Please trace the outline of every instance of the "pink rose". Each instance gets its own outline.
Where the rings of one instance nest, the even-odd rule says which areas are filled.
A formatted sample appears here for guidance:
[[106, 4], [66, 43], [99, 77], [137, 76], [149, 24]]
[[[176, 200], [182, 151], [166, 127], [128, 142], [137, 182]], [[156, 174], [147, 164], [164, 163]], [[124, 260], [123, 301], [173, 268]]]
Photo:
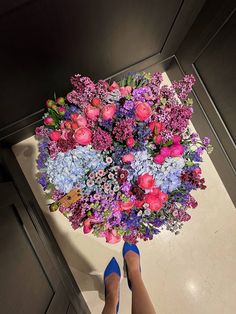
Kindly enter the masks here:
[[136, 119], [137, 119], [141, 121], [143, 121], [149, 118], [152, 114], [152, 110], [149, 104], [141, 102], [137, 102], [136, 105], [135, 113]]
[[150, 122], [148, 126], [152, 132], [153, 132], [157, 134], [164, 128], [163, 123], [155, 121], [151, 121], [153, 122]]
[[98, 98], [96, 97], [92, 99], [91, 104], [96, 107], [97, 107], [101, 104], [101, 100]]
[[134, 203], [130, 201], [125, 201], [127, 202], [120, 202], [120, 205], [121, 211], [127, 211], [131, 210], [131, 209], [134, 205]]
[[86, 127], [81, 127], [77, 129], [74, 134], [74, 138], [77, 144], [78, 143], [80, 145], [87, 145], [91, 143], [92, 139], [92, 134], [91, 130]]
[[96, 121], [99, 115], [100, 111], [100, 109], [92, 106], [93, 105], [88, 105], [85, 110], [85, 113], [88, 119], [93, 120], [91, 121]]
[[125, 154], [122, 158], [122, 161], [125, 163], [132, 162], [135, 158], [133, 154], [131, 153], [126, 155]]
[[47, 125], [51, 125], [51, 126], [55, 124], [55, 123], [52, 117], [47, 117], [45, 118], [44, 119], [44, 124]]
[[201, 168], [197, 167], [199, 168], [195, 168], [193, 171], [194, 174], [197, 175], [201, 174], [202, 172]]
[[54, 103], [55, 105], [55, 101], [54, 101], [50, 99], [49, 98], [46, 102], [46, 107], [51, 108]]
[[156, 194], [152, 192], [151, 192], [147, 194], [146, 194], [144, 198], [145, 202], [146, 203], [148, 204], [151, 211], [159, 211], [162, 207], [162, 202], [157, 194]]
[[130, 92], [131, 92], [132, 88], [129, 86], [125, 86], [127, 87], [120, 87], [120, 89], [119, 89], [121, 94], [123, 97], [127, 97]]
[[58, 141], [60, 139], [61, 135], [59, 131], [52, 131], [50, 134], [50, 139], [53, 141]]
[[173, 139], [172, 137], [173, 141], [174, 144], [179, 144], [181, 140], [181, 137], [178, 135], [173, 135]]
[[90, 219], [86, 219], [83, 224], [83, 232], [86, 234], [90, 232], [91, 232], [92, 229]]
[[67, 140], [68, 139], [68, 135], [71, 131], [67, 129], [62, 129], [61, 139]]
[[85, 117], [81, 115], [78, 115], [76, 122], [77, 122], [78, 126], [83, 127], [85, 127], [87, 125], [87, 121]]
[[164, 157], [169, 157], [171, 153], [171, 151], [169, 147], [162, 147], [160, 151], [160, 154]]
[[128, 96], [128, 93], [125, 87], [120, 87], [119, 92], [120, 90], [121, 96], [125, 97]]
[[56, 103], [60, 105], [65, 105], [65, 99], [63, 97], [59, 97], [56, 99]]
[[109, 91], [112, 91], [116, 89], [119, 89], [119, 85], [115, 82], [114, 81], [110, 87], [109, 85], [109, 89], [108, 87]]
[[163, 155], [159, 154], [158, 154], [154, 156], [153, 161], [157, 164], [163, 164], [164, 160], [165, 162], [165, 157]]
[[156, 187], [152, 189], [152, 193], [158, 196], [159, 196], [159, 195], [161, 191], [159, 188]]
[[76, 122], [72, 122], [71, 125], [72, 129], [78, 129], [79, 126], [78, 125]]
[[155, 184], [155, 180], [154, 180], [153, 176], [147, 173], [144, 174], [139, 176], [137, 181], [140, 188], [141, 187], [143, 189], [151, 189], [153, 188]]
[[71, 129], [71, 122], [69, 121], [64, 121], [64, 127], [68, 129]]
[[164, 204], [164, 201], [165, 203], [168, 198], [168, 194], [164, 193], [165, 192], [160, 191], [158, 195], [158, 196], [162, 203], [163, 202]]
[[63, 107], [59, 107], [58, 110], [58, 111], [60, 115], [64, 115], [66, 111], [67, 110]]
[[133, 137], [131, 137], [127, 139], [126, 143], [129, 148], [131, 148], [135, 145], [135, 141]]
[[78, 113], [72, 113], [71, 116], [71, 120], [75, 122], [76, 122], [79, 115]]
[[112, 119], [116, 111], [116, 105], [114, 104], [107, 104], [109, 105], [105, 105], [102, 109], [102, 116], [103, 120], [107, 120]]
[[108, 231], [108, 229], [105, 233], [106, 241], [107, 242], [111, 244], [115, 244], [119, 242], [120, 242], [121, 238], [122, 237], [117, 234], [116, 230]]
[[171, 152], [170, 153], [171, 157], [177, 157], [182, 156], [184, 152], [184, 148], [183, 145], [179, 144], [175, 144], [171, 146], [170, 149]]
[[134, 205], [138, 208], [142, 208], [143, 204], [144, 204], [144, 200], [135, 200], [135, 201]]

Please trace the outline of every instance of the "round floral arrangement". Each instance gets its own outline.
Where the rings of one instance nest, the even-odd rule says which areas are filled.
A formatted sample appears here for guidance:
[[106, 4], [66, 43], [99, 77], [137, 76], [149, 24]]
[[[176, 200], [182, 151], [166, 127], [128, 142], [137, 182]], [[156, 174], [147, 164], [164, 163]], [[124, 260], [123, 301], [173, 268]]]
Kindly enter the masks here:
[[178, 233], [184, 221], [188, 221], [191, 217], [187, 210], [196, 207], [197, 203], [191, 194], [191, 190], [206, 189], [204, 178], [202, 178], [200, 165], [204, 150], [212, 150], [209, 138], [205, 137], [202, 142], [197, 133], [192, 133], [188, 126], [193, 112], [192, 101], [188, 96], [195, 81], [193, 75], [185, 75], [182, 80], [173, 82], [171, 86], [163, 85], [161, 73], [137, 73], [129, 75], [119, 82], [110, 84], [102, 79], [95, 84], [90, 78], [76, 75], [70, 78], [74, 89], [65, 96], [46, 101], [47, 111], [44, 116], [44, 125], [36, 128], [36, 135], [39, 141], [39, 154], [37, 162], [39, 171], [38, 180], [51, 201], [50, 210], [54, 211], [58, 209], [66, 216], [74, 229], [83, 228], [84, 233], [92, 232], [95, 236], [104, 237], [108, 243], [116, 243], [123, 239], [134, 244], [140, 239], [146, 240], [151, 239], [164, 228], [173, 232]]

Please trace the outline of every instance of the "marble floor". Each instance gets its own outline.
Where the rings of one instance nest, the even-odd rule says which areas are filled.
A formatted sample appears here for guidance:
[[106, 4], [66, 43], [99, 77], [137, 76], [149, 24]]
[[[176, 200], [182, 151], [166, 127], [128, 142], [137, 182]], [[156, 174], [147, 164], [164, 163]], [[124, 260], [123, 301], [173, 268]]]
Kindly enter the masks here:
[[[208, 188], [204, 191], [194, 193], [200, 206], [191, 210], [192, 219], [184, 225], [181, 233], [176, 236], [171, 233], [164, 231], [152, 241], [138, 244], [141, 254], [142, 275], [156, 310], [158, 314], [236, 314], [236, 210], [209, 156], [205, 153], [202, 169]], [[37, 148], [37, 142], [33, 136], [12, 147], [14, 153], [22, 169], [62, 251], [90, 309], [93, 314], [101, 313], [104, 303], [103, 287], [102, 283], [103, 270], [112, 256], [116, 257], [122, 270], [123, 264], [121, 253], [122, 243], [115, 245], [106, 244], [103, 239], [99, 239], [89, 234], [85, 235], [80, 231], [74, 231], [64, 216], [59, 212], [50, 213], [47, 206], [41, 187], [37, 184], [35, 177], [36, 168], [35, 161], [38, 153]], [[121, 278], [120, 314], [130, 314], [131, 302], [131, 294], [127, 285], [126, 278]], [[167, 75], [164, 73], [165, 83], [169, 83]]]

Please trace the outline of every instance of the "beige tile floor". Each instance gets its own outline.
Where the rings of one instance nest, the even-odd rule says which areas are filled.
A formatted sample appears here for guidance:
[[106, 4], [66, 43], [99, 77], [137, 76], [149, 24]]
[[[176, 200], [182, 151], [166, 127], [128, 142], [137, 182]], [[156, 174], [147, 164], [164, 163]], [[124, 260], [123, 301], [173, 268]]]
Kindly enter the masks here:
[[[205, 162], [202, 166], [208, 189], [194, 193], [200, 205], [191, 211], [192, 219], [183, 226], [182, 233], [176, 236], [171, 233], [164, 231], [151, 242], [140, 243], [142, 274], [148, 290], [158, 314], [236, 314], [236, 210], [224, 187], [221, 180], [208, 155], [204, 155]], [[85, 235], [80, 231], [74, 231], [66, 219], [60, 212], [49, 213], [43, 193], [35, 178], [36, 169], [35, 160], [37, 156], [37, 143], [33, 136], [16, 145], [12, 148], [23, 171], [47, 220], [75, 278], [93, 314], [101, 313], [104, 303], [102, 279], [104, 269], [111, 257], [115, 256], [119, 263], [121, 268], [123, 267], [121, 254], [122, 244], [114, 245], [106, 244], [104, 240], [96, 238], [91, 235]], [[126, 278], [121, 278], [120, 314], [130, 313], [131, 295], [127, 285]], [[165, 83], [169, 83], [168, 78], [164, 73]]]

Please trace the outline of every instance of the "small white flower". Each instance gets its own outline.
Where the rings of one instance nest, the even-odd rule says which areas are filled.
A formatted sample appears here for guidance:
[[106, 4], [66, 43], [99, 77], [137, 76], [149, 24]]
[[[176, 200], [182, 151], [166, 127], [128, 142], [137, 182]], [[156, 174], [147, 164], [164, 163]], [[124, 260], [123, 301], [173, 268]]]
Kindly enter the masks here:
[[114, 175], [111, 173], [109, 173], [108, 176], [109, 179], [114, 179]]
[[143, 206], [144, 207], [142, 208], [149, 209], [149, 205], [146, 203], [144, 203]]
[[145, 215], [150, 216], [151, 215], [151, 211], [148, 209], [147, 209], [144, 211]]
[[111, 157], [106, 157], [106, 163], [111, 164], [113, 160], [112, 159]]
[[87, 180], [86, 184], [87, 184], [88, 187], [92, 187], [94, 185], [94, 181], [92, 180]]

